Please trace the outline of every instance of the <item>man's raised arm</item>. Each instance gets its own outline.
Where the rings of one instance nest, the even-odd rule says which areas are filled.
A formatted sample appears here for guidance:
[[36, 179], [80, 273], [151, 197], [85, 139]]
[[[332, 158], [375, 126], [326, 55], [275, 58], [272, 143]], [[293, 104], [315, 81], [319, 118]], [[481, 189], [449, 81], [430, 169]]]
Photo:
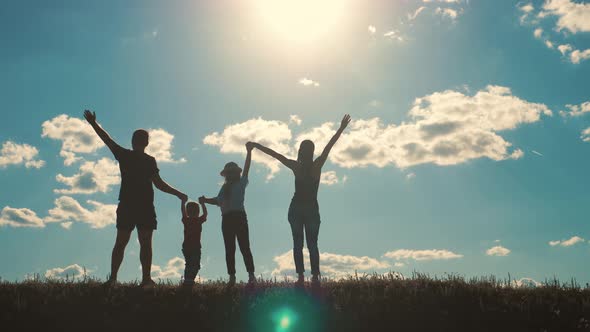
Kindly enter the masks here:
[[96, 121], [96, 116], [95, 112], [92, 112], [88, 110], [84, 110], [84, 116], [88, 123], [89, 123], [100, 138], [116, 157], [117, 151], [121, 148], [110, 136]]

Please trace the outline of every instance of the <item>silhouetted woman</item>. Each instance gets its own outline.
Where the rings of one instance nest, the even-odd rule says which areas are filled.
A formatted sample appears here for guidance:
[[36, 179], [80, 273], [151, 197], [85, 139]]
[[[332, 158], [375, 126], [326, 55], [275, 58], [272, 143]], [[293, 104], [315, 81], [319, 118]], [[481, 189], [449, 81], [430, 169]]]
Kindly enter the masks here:
[[278, 160], [287, 167], [293, 171], [295, 178], [295, 192], [289, 208], [288, 219], [291, 226], [293, 241], [293, 255], [298, 277], [297, 284], [302, 285], [304, 281], [304, 271], [303, 252], [304, 230], [310, 257], [312, 277], [312, 282], [318, 283], [320, 279], [318, 239], [320, 220], [319, 208], [317, 197], [322, 168], [327, 159], [331, 149], [351, 120], [350, 115], [344, 115], [340, 127], [324, 149], [322, 153], [317, 159], [313, 159], [315, 146], [313, 142], [309, 140], [301, 141], [297, 160], [291, 160], [271, 149], [257, 143], [253, 146]]

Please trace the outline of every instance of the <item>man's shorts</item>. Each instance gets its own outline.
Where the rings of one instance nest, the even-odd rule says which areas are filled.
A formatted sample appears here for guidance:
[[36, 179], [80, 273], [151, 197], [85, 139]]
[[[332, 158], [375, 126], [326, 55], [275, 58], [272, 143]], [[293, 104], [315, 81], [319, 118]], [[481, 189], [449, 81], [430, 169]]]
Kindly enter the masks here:
[[117, 214], [116, 229], [131, 231], [135, 228], [143, 230], [157, 230], [157, 222], [155, 210], [153, 204], [132, 204], [120, 202], [117, 209]]

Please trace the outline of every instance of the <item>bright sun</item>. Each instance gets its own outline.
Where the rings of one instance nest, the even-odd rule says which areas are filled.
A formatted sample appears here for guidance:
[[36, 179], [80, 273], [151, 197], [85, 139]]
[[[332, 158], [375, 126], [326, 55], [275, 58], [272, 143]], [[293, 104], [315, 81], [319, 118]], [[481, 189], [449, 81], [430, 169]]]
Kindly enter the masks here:
[[255, 6], [262, 18], [278, 36], [293, 42], [300, 42], [305, 43], [315, 41], [333, 31], [348, 9], [350, 0], [254, 0]]

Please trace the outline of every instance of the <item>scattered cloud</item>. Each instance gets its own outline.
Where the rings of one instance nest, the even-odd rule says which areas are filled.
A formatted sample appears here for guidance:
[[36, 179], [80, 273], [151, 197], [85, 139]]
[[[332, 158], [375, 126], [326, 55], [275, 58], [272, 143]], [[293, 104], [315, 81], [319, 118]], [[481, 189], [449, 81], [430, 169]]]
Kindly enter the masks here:
[[416, 176], [416, 174], [412, 172], [411, 172], [407, 174], [406, 177], [407, 180], [411, 180], [415, 178]]
[[298, 81], [300, 85], [309, 86], [319, 87], [320, 85], [320, 83], [311, 79], [306, 78], [302, 78]]
[[534, 30], [534, 34], [535, 38], [541, 38], [543, 33], [543, 29], [541, 28], [537, 28]]
[[164, 267], [157, 265], [152, 265], [151, 274], [152, 278], [157, 279], [180, 279], [184, 270], [185, 262], [183, 258], [178, 257], [174, 257], [168, 261]]
[[291, 123], [299, 126], [300, 125], [302, 124], [302, 119], [297, 115], [290, 115], [289, 123]]
[[[460, 164], [470, 160], [485, 157], [496, 161], [521, 158], [524, 154], [523, 150], [511, 148], [512, 144], [499, 135], [500, 131], [513, 130], [520, 125], [539, 121], [542, 115], [551, 116], [552, 112], [543, 104], [529, 102], [513, 95], [510, 88], [491, 85], [470, 96], [458, 91], [449, 90], [438, 92], [416, 99], [408, 114], [410, 120], [399, 125], [385, 124], [378, 118], [354, 120], [334, 147], [329, 160], [342, 167], [351, 168], [372, 166], [381, 167], [392, 165], [402, 169], [416, 165], [430, 163], [443, 166]], [[222, 133], [215, 132], [203, 138], [205, 144], [219, 147], [222, 153], [245, 153], [244, 144], [248, 141], [257, 141], [287, 155], [294, 155], [298, 145], [303, 139], [310, 139], [315, 142], [317, 151], [325, 146], [336, 130], [337, 124], [328, 122], [304, 131], [292, 139], [292, 133], [287, 122], [266, 120], [258, 118], [226, 127]], [[260, 153], [254, 153], [254, 160], [264, 164], [271, 170], [270, 179], [280, 169], [276, 160], [266, 158]]]
[[553, 16], [557, 17], [556, 28], [557, 31], [566, 30], [573, 34], [580, 32], [590, 32], [590, 3], [581, 3], [570, 0], [546, 0], [543, 5], [541, 15], [542, 17]]
[[92, 153], [105, 145], [95, 133], [91, 126], [85, 121], [77, 118], [69, 117], [68, 115], [62, 114], [50, 120], [46, 121], [42, 124], [42, 137], [47, 137], [52, 139], [61, 141], [62, 144], [60, 154], [64, 159], [64, 164], [68, 166], [82, 159], [76, 154], [83, 153]]
[[[343, 255], [325, 252], [320, 254], [320, 263], [322, 271], [322, 276], [338, 279], [344, 278], [350, 275], [354, 275], [355, 272], [362, 273], [373, 273], [377, 271], [382, 271], [391, 267], [390, 263], [366, 256]], [[295, 268], [293, 260], [293, 252], [291, 250], [273, 258], [276, 266], [271, 273], [272, 276], [282, 276], [295, 274]], [[309, 267], [309, 253], [304, 249], [304, 263]]]
[[576, 117], [581, 116], [587, 113], [590, 113], [590, 100], [579, 105], [566, 104], [568, 105], [564, 106], [570, 111], [560, 111], [559, 113], [560, 115], [566, 117], [564, 116]]
[[170, 134], [170, 133], [163, 129], [149, 129], [149, 144], [144, 152], [154, 157], [158, 162], [169, 163], [182, 163], [186, 162], [186, 158], [174, 159], [172, 148], [173, 147], [172, 142], [174, 139], [174, 135]]
[[581, 61], [586, 60], [590, 58], [590, 49], [587, 49], [583, 51], [577, 50], [573, 50], [570, 54], [570, 59], [573, 64], [579, 64]]
[[376, 100], [372, 100], [367, 104], [371, 107], [375, 108], [379, 108], [384, 104], [379, 100], [374, 99]]
[[377, 30], [375, 26], [371, 25], [368, 26], [368, 31], [371, 35], [375, 34]]
[[580, 138], [585, 142], [590, 142], [590, 127], [585, 129], [584, 129], [581, 134]]
[[85, 269], [78, 264], [74, 264], [63, 268], [59, 267], [47, 270], [45, 273], [45, 277], [49, 279], [61, 279], [59, 280], [68, 279], [75, 279], [84, 277], [91, 273], [92, 271]]
[[534, 154], [535, 154], [542, 157], [545, 156], [543, 154], [535, 150], [530, 151]]
[[88, 224], [92, 228], [99, 229], [115, 223], [117, 205], [105, 204], [95, 201], [89, 199], [86, 203], [90, 206], [90, 209], [84, 208], [78, 201], [71, 197], [67, 196], [61, 196], [55, 200], [55, 207], [48, 211], [48, 216], [43, 220], [47, 223], [52, 223], [57, 222], [61, 223], [74, 222], [79, 222]]
[[45, 161], [37, 159], [39, 151], [36, 147], [26, 144], [21, 144], [10, 141], [7, 141], [2, 144], [2, 148], [0, 150], [0, 168], [6, 168], [7, 166], [18, 165], [23, 165], [27, 168], [34, 168], [39, 169], [45, 165]]
[[578, 243], [582, 243], [586, 240], [578, 236], [573, 236], [569, 239], [552, 241], [549, 241], [549, 245], [552, 246], [556, 246], [569, 247], [574, 245]]
[[391, 30], [389, 31], [385, 32], [383, 36], [392, 40], [395, 40], [399, 42], [403, 42], [405, 40], [404, 38], [398, 30]]
[[[257, 142], [287, 156], [292, 155], [294, 150], [290, 145], [292, 136], [288, 123], [280, 121], [268, 121], [261, 118], [256, 118], [240, 123], [227, 126], [221, 133], [215, 132], [206, 136], [203, 140], [204, 144], [218, 147], [221, 153], [238, 153], [244, 155], [246, 154], [245, 143], [249, 141]], [[271, 171], [267, 178], [270, 179], [279, 171], [279, 163], [274, 159], [258, 151], [253, 153], [253, 161], [260, 163], [266, 166]]]
[[462, 258], [463, 256], [462, 254], [458, 254], [448, 250], [444, 249], [415, 250], [405, 249], [397, 249], [399, 250], [390, 251], [384, 254], [384, 257], [393, 259], [398, 260], [414, 260], [419, 261], [442, 260], [446, 260]]
[[99, 192], [104, 193], [108, 192], [111, 186], [119, 184], [120, 180], [118, 164], [113, 160], [109, 158], [103, 158], [96, 162], [90, 161], [82, 163], [77, 174], [69, 177], [59, 174], [55, 177], [57, 181], [69, 187], [66, 189], [55, 189], [54, 192], [64, 194], [90, 194]]
[[542, 286], [542, 283], [539, 282], [531, 278], [524, 277], [524, 278], [517, 279], [512, 281], [512, 285], [510, 286], [517, 288], [533, 288]]
[[5, 206], [0, 213], [0, 226], [23, 227], [28, 227], [41, 228], [45, 227], [45, 225], [42, 218], [38, 217], [36, 213], [30, 209], [24, 208], [13, 208], [9, 206]]
[[450, 19], [451, 21], [455, 22], [458, 17], [463, 13], [462, 9], [458, 9], [446, 8], [439, 7], [435, 9], [435, 14], [440, 15], [441, 17]]
[[73, 222], [64, 222], [60, 224], [61, 227], [67, 230], [70, 230], [72, 225], [73, 225]]
[[559, 45], [558, 48], [559, 52], [563, 55], [565, 55], [573, 50], [572, 46], [569, 44], [562, 44], [564, 45]]
[[415, 20], [426, 8], [425, 6], [421, 6], [418, 8], [412, 13], [407, 14], [408, 20]]
[[320, 183], [328, 185], [334, 185], [339, 183], [343, 183], [347, 181], [347, 177], [345, 176], [341, 178], [338, 177], [335, 171], [328, 171], [326, 172], [322, 172], [321, 175], [320, 179]]
[[501, 257], [508, 256], [510, 253], [512, 251], [502, 246], [498, 245], [491, 248], [486, 251], [486, 255], [491, 256], [503, 256]]

